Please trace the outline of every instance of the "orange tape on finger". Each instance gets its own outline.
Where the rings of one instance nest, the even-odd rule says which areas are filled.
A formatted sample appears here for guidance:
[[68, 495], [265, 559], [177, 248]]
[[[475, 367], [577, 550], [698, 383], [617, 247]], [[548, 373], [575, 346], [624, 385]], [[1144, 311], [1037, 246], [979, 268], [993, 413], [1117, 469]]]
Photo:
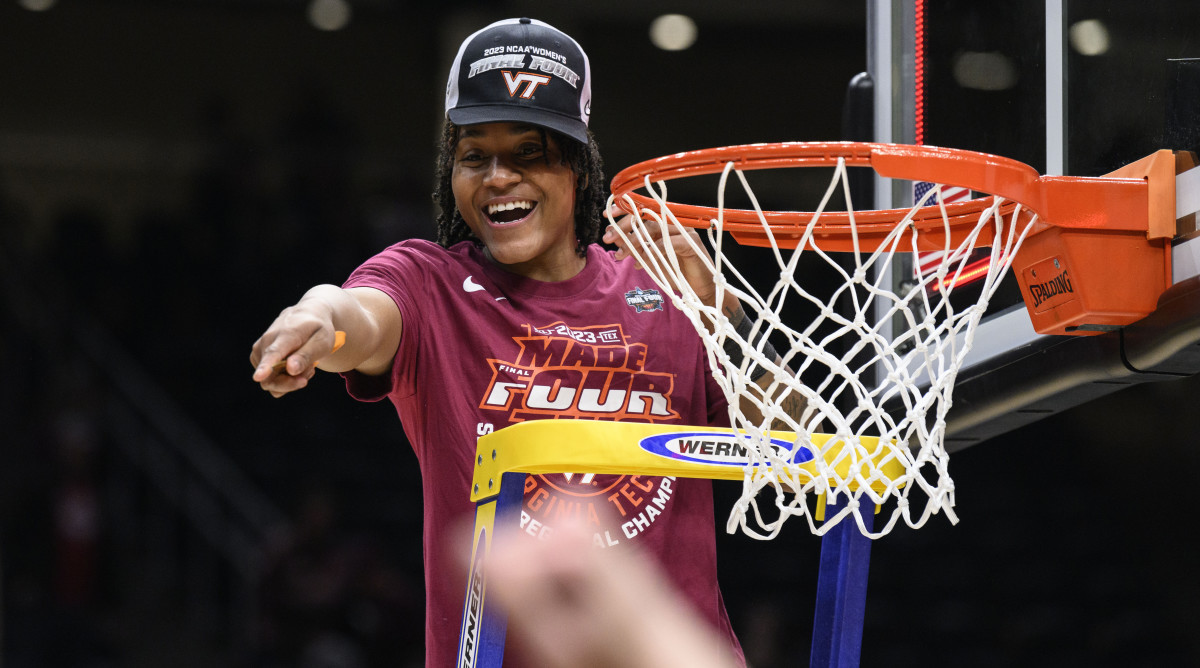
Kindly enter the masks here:
[[[334, 342], [331, 353], [335, 352], [341, 348], [345, 343], [346, 339], [345, 331], [337, 330], [334, 336]], [[276, 372], [283, 371], [286, 367], [287, 357], [284, 357], [283, 359], [277, 362], [272, 366], [272, 370]]]

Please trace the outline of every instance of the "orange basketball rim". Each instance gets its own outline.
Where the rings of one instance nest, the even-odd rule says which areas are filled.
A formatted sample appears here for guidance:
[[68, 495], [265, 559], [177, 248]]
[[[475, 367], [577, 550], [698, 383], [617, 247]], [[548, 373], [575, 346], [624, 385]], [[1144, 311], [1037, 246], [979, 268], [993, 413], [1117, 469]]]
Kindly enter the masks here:
[[[1153, 311], [1162, 292], [1171, 285], [1170, 240], [1175, 234], [1175, 156], [1165, 149], [1102, 177], [1044, 176], [1025, 163], [995, 155], [940, 147], [859, 142], [784, 142], [721, 147], [679, 153], [638, 163], [618, 172], [611, 184], [616, 203], [627, 212], [665, 208], [683, 225], [706, 229], [718, 222], [740, 244], [794, 248], [808, 235], [810, 245], [830, 252], [870, 252], [886, 242], [902, 249], [935, 250], [948, 243], [957, 244], [975, 232], [974, 245], [987, 247], [995, 242], [994, 229], [977, 229], [981, 215], [1003, 197], [1002, 215], [1037, 216], [1037, 221], [1014, 258], [1013, 267], [1036, 331], [1045, 334], [1093, 334], [1127, 325]], [[836, 167], [841, 163], [848, 167], [869, 167], [883, 177], [962, 187], [986, 196], [949, 204], [918, 205], [908, 209], [828, 211], [753, 211], [659, 201], [636, 190], [674, 179], [724, 172], [729, 166], [740, 171], [803, 167]], [[909, 220], [896, 245], [896, 225]]]

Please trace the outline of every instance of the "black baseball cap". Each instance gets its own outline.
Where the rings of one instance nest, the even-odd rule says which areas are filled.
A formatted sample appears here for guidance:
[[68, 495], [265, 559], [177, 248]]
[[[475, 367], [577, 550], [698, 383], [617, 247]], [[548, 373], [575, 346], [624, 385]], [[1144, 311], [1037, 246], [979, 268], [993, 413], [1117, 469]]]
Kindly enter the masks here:
[[451, 67], [446, 95], [446, 114], [450, 121], [458, 125], [505, 121], [525, 122], [555, 130], [583, 143], [588, 143], [587, 127], [590, 115], [591, 99], [590, 65], [586, 54], [574, 39], [544, 22], [527, 18], [499, 20], [474, 33], [463, 42]]

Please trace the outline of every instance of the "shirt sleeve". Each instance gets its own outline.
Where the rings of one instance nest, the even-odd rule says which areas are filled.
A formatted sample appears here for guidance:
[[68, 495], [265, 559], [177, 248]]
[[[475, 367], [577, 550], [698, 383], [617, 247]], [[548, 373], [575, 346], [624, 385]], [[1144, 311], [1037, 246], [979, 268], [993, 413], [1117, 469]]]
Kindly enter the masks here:
[[339, 373], [345, 380], [347, 391], [354, 399], [366, 402], [377, 402], [387, 397], [391, 392], [393, 385], [392, 373], [375, 376], [370, 376], [353, 370]]
[[343, 284], [342, 288], [369, 287], [380, 291], [392, 298], [400, 312], [403, 330], [400, 344], [390, 372], [376, 376], [369, 376], [356, 371], [342, 373], [349, 395], [360, 401], [378, 401], [392, 394], [402, 397], [411, 395], [414, 390], [412, 369], [421, 337], [420, 319], [416, 315], [418, 311], [412, 295], [420, 293], [426, 281], [428, 269], [427, 252], [418, 242], [401, 242], [390, 247], [369, 259], [355, 270]]

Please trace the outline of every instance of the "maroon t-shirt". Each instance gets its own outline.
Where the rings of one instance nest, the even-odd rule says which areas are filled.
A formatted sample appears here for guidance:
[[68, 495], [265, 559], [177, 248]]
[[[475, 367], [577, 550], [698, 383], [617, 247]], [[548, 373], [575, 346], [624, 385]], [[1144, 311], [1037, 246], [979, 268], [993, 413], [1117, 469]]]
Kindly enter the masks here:
[[[344, 287], [373, 287], [391, 296], [400, 310], [404, 329], [390, 377], [346, 373], [348, 389], [355, 398], [371, 402], [386, 397], [394, 404], [422, 471], [424, 511], [423, 542], [426, 578], [426, 666], [454, 666], [466, 587], [465, 576], [448, 553], [444, 532], [474, 512], [468, 494], [477, 437], [520, 421], [553, 418], [595, 419], [693, 425], [727, 425], [726, 399], [708, 371], [707, 355], [690, 322], [632, 261], [615, 262], [612, 252], [590, 245], [584, 271], [564, 282], [541, 282], [509, 273], [488, 260], [473, 242], [464, 242], [447, 249], [426, 241], [410, 240], [391, 246], [356, 269]], [[589, 521], [597, 546], [614, 550], [631, 543], [657, 558], [675, 585], [740, 655], [717, 584], [712, 488], [709, 480], [579, 473], [527, 476], [521, 522], [526, 535], [549, 533], [565, 515]]]

